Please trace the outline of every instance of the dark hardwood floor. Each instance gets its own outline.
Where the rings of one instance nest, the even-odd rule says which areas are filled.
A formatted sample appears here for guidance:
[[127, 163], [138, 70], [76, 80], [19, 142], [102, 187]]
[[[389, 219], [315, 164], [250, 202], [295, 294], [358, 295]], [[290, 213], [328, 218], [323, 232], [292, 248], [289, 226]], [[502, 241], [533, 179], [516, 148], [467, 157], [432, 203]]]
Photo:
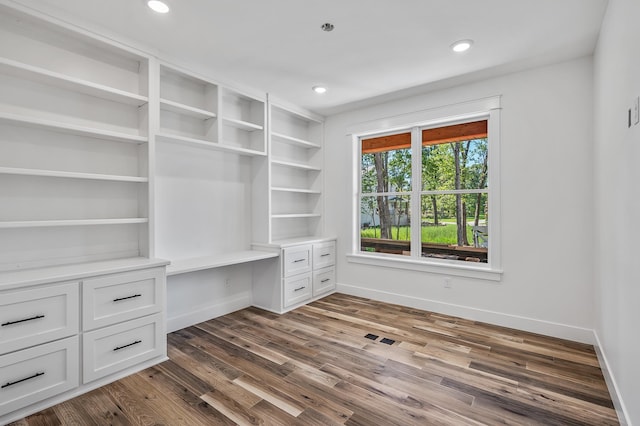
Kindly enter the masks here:
[[[13, 425], [231, 425], [235, 424], [294, 425], [478, 425], [482, 424], [609, 425], [619, 424], [594, 351], [591, 346], [336, 293], [314, 303], [280, 316], [251, 307], [168, 335], [169, 361], [19, 421]], [[375, 341], [365, 337], [368, 333], [378, 336]], [[384, 337], [395, 342], [382, 343]]]

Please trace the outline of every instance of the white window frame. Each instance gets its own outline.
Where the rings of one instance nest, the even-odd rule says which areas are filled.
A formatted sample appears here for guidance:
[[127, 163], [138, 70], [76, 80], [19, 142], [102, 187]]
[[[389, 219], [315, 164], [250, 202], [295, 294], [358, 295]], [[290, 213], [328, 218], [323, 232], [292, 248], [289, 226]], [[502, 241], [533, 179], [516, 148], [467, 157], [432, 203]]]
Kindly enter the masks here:
[[[371, 265], [498, 281], [502, 275], [501, 251], [500, 152], [500, 96], [487, 98], [385, 118], [351, 126], [348, 130], [353, 142], [353, 160], [352, 251], [346, 256], [349, 262]], [[424, 128], [441, 127], [479, 120], [488, 120], [488, 202], [489, 218], [487, 223], [490, 240], [488, 251], [488, 263], [478, 263], [421, 257], [420, 245], [412, 244], [412, 256], [407, 256], [362, 252], [360, 248], [360, 204], [362, 195], [360, 174], [361, 164], [361, 139], [368, 137], [412, 131], [414, 141], [420, 139], [416, 135]], [[423, 192], [421, 182], [421, 161], [413, 161], [413, 159], [421, 157], [421, 144], [412, 143], [412, 150], [412, 177], [411, 206], [413, 217], [421, 217], [419, 198]], [[421, 239], [419, 227], [412, 227], [411, 239], [417, 241]]]

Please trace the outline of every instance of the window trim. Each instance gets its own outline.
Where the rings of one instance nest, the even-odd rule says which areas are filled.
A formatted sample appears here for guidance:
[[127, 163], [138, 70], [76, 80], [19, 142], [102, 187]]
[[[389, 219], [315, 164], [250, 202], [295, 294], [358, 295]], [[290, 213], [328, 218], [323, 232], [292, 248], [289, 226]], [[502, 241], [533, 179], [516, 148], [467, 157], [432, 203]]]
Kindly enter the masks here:
[[[501, 96], [495, 96], [471, 101], [423, 110], [352, 125], [346, 131], [352, 137], [353, 157], [352, 178], [352, 242], [351, 253], [346, 256], [349, 262], [466, 277], [499, 281], [502, 275], [501, 238], [501, 218], [500, 135]], [[361, 187], [360, 171], [361, 153], [361, 139], [371, 135], [380, 136], [409, 130], [416, 132], [420, 129], [458, 124], [476, 120], [488, 120], [488, 159], [490, 166], [488, 172], [488, 181], [491, 182], [487, 192], [488, 196], [489, 220], [487, 224], [491, 241], [488, 250], [489, 264], [468, 263], [443, 259], [421, 258], [414, 255], [416, 245], [412, 244], [412, 256], [408, 257], [378, 253], [367, 253], [360, 251], [360, 217]], [[421, 173], [418, 162], [412, 161], [412, 174]], [[412, 202], [412, 208], [419, 208], [419, 203]], [[412, 234], [412, 240], [420, 236]], [[418, 153], [412, 151], [412, 158]]]

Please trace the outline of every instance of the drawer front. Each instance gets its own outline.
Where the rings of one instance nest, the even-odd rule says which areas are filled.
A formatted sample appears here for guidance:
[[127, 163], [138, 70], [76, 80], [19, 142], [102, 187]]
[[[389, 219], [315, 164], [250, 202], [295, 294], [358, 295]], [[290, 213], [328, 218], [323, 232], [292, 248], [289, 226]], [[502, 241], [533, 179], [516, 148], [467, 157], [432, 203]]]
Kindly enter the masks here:
[[287, 307], [302, 302], [311, 298], [312, 294], [312, 278], [311, 273], [307, 273], [301, 275], [284, 279], [284, 306]]
[[79, 382], [79, 350], [78, 337], [74, 336], [66, 339], [15, 352], [0, 357], [0, 416], [77, 387]]
[[166, 354], [166, 335], [164, 329], [163, 318], [161, 314], [156, 314], [147, 317], [141, 318], [124, 323], [85, 333], [83, 337], [83, 383], [88, 383], [92, 381], [135, 365], [139, 363]]
[[69, 284], [43, 286], [25, 290], [0, 293], [0, 354], [6, 353], [77, 334], [79, 329], [79, 288], [78, 283], [67, 283]]
[[314, 271], [313, 276], [313, 295], [314, 297], [319, 295], [336, 289], [335, 267], [330, 267]]
[[328, 242], [318, 243], [313, 245], [313, 268], [316, 269], [323, 268], [329, 266], [333, 266], [335, 263], [336, 244], [335, 241], [330, 241]]
[[302, 245], [300, 246], [290, 247], [283, 249], [283, 276], [287, 277], [311, 271], [312, 253], [312, 245]]
[[164, 268], [154, 268], [145, 270], [104, 276], [83, 281], [83, 329], [87, 331], [162, 311], [165, 301], [165, 279]]

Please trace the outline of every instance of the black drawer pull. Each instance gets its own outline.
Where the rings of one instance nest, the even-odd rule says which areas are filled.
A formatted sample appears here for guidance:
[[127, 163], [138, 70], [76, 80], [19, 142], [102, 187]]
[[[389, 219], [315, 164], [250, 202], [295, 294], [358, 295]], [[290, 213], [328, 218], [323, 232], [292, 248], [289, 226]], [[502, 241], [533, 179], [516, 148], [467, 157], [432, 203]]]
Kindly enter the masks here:
[[129, 344], [117, 347], [112, 350], [116, 351], [132, 346], [143, 342], [140, 340], [138, 340]]
[[321, 254], [321, 257], [331, 256], [329, 255], [332, 253], [323, 253], [325, 254]]
[[113, 302], [117, 302], [119, 301], [131, 299], [143, 296], [140, 294], [135, 294], [135, 295], [113, 299]]
[[324, 283], [330, 281], [330, 279], [328, 278], [324, 279], [323, 280], [322, 278], [321, 283]]
[[22, 382], [41, 376], [45, 374], [45, 372], [39, 372], [29, 377], [28, 377], [12, 382], [8, 382], [0, 387], [1, 388], [3, 389]]
[[38, 319], [45, 318], [45, 315], [36, 315], [36, 316], [24, 319], [13, 321], [11, 321], [1, 324], [2, 327], [11, 325], [21, 323]]
[[294, 289], [294, 292], [297, 292], [306, 288], [306, 286], [304, 286]]
[[297, 263], [306, 261], [306, 258], [302, 258], [304, 259], [298, 259], [293, 261], [293, 263]]

